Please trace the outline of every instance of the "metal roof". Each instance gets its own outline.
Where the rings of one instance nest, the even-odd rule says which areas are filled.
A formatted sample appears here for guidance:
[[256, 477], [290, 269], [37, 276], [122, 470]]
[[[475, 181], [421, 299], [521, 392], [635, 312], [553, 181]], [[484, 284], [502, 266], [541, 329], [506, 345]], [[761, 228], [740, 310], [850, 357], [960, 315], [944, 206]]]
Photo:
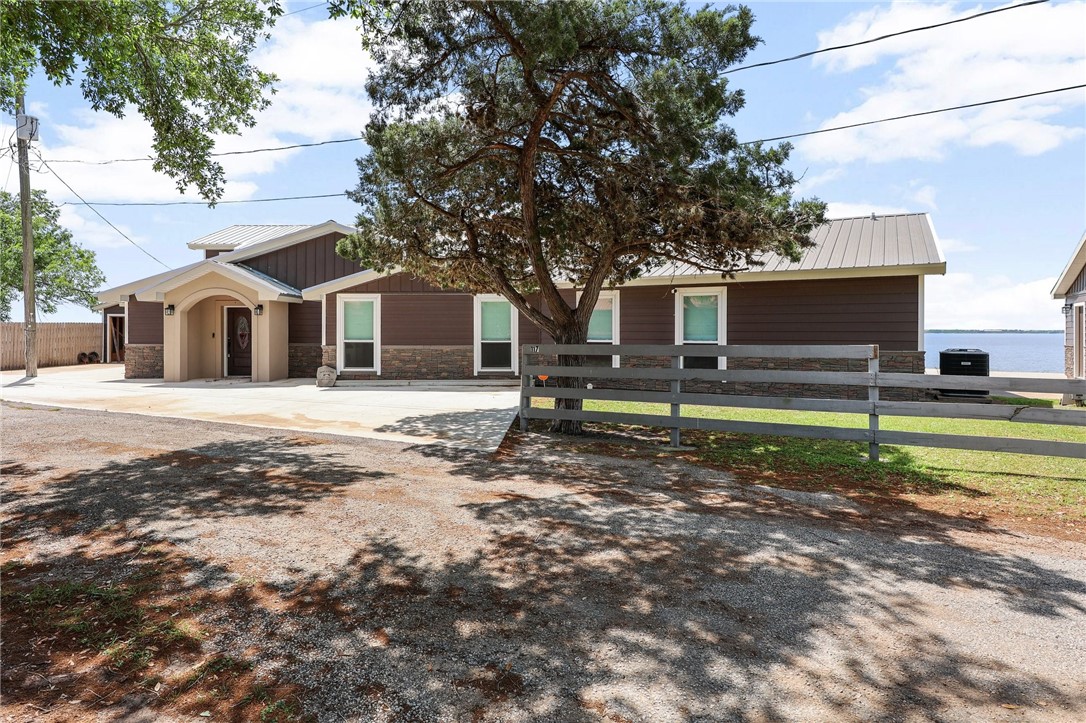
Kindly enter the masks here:
[[[925, 213], [860, 217], [831, 220], [814, 230], [810, 235], [815, 245], [805, 250], [799, 261], [794, 262], [774, 253], [762, 254], [757, 258], [765, 264], [751, 267], [750, 273], [834, 270], [932, 265], [945, 263], [938, 246], [930, 220]], [[701, 275], [706, 273], [688, 264], [670, 263], [646, 273], [644, 278]]]
[[[278, 289], [282, 294], [301, 298], [301, 292], [300, 290], [273, 277], [240, 263], [236, 263], [229, 266], [256, 278]], [[228, 264], [220, 264], [220, 266], [224, 266]]]
[[263, 224], [261, 225], [233, 225], [191, 241], [187, 245], [190, 249], [199, 250], [234, 250], [311, 228], [309, 224], [297, 225], [276, 224], [276, 225]]

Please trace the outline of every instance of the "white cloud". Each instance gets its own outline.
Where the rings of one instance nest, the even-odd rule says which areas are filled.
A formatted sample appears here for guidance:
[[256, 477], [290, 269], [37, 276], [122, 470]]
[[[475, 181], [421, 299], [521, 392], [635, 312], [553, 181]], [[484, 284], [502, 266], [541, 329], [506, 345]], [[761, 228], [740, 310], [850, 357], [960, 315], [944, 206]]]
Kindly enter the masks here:
[[[882, 62], [892, 63], [875, 84], [862, 89], [863, 98], [850, 109], [825, 120], [820, 127], [831, 127], [1013, 96], [1081, 83], [1086, 71], [1086, 2], [1081, 1], [1033, 6], [938, 29], [906, 35], [860, 47], [819, 55], [814, 62], [831, 73], [846, 73]], [[984, 147], [1005, 144], [1021, 155], [1038, 155], [1084, 134], [1081, 122], [1059, 120], [1059, 115], [1086, 102], [1086, 92], [1079, 90], [801, 138], [797, 145], [807, 157], [817, 160], [882, 162], [903, 159], [938, 160], [954, 146]], [[820, 47], [847, 43], [905, 29], [976, 14], [977, 6], [958, 8], [955, 3], [929, 4], [898, 1], [856, 13], [834, 28], [819, 34]]]
[[945, 254], [951, 254], [966, 253], [976, 251], [981, 247], [966, 241], [952, 238], [939, 238], [939, 246]]
[[[258, 114], [256, 127], [243, 129], [241, 135], [216, 137], [215, 152], [226, 152], [322, 141], [361, 134], [372, 110], [363, 88], [371, 62], [361, 47], [360, 35], [350, 20], [311, 22], [292, 17], [279, 21], [269, 42], [254, 54], [254, 62], [260, 69], [276, 73], [281, 78], [269, 108]], [[43, 125], [41, 142], [34, 145], [44, 158], [92, 161], [151, 156], [153, 135], [150, 125], [131, 107], [123, 118], [87, 110], [80, 99], [75, 101], [76, 109], [60, 116], [56, 109], [39, 104], [34, 108], [41, 117], [56, 119]], [[150, 161], [96, 165], [81, 163], [55, 163], [52, 168], [87, 200], [148, 202], [182, 199], [172, 178], [152, 170]], [[257, 195], [259, 177], [276, 171], [286, 162], [305, 151], [294, 150], [220, 157], [227, 179], [224, 200], [243, 200]], [[76, 197], [45, 169], [33, 179], [34, 186], [45, 189], [55, 201], [74, 201]], [[343, 152], [359, 155], [359, 146], [346, 144]], [[199, 200], [191, 187], [183, 199]], [[11, 124], [0, 128], [5, 137], [11, 132]]]
[[[91, 211], [70, 206], [61, 206], [59, 219], [60, 225], [66, 228], [72, 232], [73, 238], [78, 244], [94, 249], [108, 249], [128, 246], [129, 242], [115, 230], [105, 223], [99, 220]], [[116, 224], [120, 229], [139, 245], [146, 247], [149, 240], [139, 235], [128, 226], [121, 224]]]
[[1062, 302], [1051, 298], [1050, 292], [1056, 280], [1054, 276], [1025, 282], [1016, 282], [1004, 276], [978, 276], [968, 273], [949, 273], [944, 276], [927, 276], [925, 283], [925, 326], [930, 329], [1057, 329], [1062, 327], [1063, 317], [1060, 310]]
[[911, 200], [929, 209], [936, 210], [937, 207], [935, 199], [937, 191], [934, 186], [928, 185], [917, 187], [910, 195]]
[[866, 203], [828, 202], [826, 216], [831, 219], [848, 218], [853, 218], [875, 214], [879, 216], [909, 213], [908, 209], [901, 207]]

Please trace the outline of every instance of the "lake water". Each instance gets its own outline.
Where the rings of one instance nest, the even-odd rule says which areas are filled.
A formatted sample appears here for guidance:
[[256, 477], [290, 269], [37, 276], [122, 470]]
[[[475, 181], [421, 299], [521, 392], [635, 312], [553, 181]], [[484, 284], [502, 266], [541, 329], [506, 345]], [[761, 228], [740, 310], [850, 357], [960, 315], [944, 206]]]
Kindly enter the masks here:
[[939, 368], [939, 351], [951, 348], [975, 348], [988, 352], [991, 371], [1042, 372], [1062, 373], [1064, 369], [1064, 337], [1062, 332], [1025, 334], [1019, 333], [925, 333], [926, 368]]

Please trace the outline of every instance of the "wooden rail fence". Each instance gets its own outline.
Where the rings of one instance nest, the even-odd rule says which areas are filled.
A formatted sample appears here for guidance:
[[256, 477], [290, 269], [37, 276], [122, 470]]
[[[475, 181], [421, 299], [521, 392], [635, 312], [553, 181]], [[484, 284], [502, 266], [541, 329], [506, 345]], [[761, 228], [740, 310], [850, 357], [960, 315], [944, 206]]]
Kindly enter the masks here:
[[[37, 329], [39, 363], [40, 367], [71, 365], [78, 364], [78, 355], [82, 352], [95, 352], [102, 358], [102, 341], [103, 329], [101, 323], [87, 322], [58, 322], [56, 323], [39, 323]], [[25, 368], [25, 342], [24, 329], [21, 323], [6, 322], [0, 324], [0, 369], [7, 370]]]
[[[983, 392], [1002, 391], [1086, 395], [1086, 380], [1013, 377], [974, 377], [880, 372], [878, 345], [819, 346], [653, 345], [525, 345], [522, 349], [520, 418], [522, 430], [527, 431], [528, 419], [574, 420], [670, 428], [672, 446], [679, 446], [682, 428], [864, 442], [868, 443], [870, 460], [878, 460], [880, 444], [936, 447], [1079, 458], [1086, 458], [1086, 430], [1082, 442], [1074, 442], [884, 430], [879, 427], [880, 416], [899, 416], [997, 420], [1086, 427], [1086, 412], [975, 402], [881, 401], [879, 389], [902, 388]], [[681, 416], [682, 404], [729, 407], [867, 414], [867, 429], [726, 420]], [[784, 397], [682, 392], [683, 381], [780, 383], [785, 384], [862, 386], [868, 388], [868, 400]], [[699, 369], [682, 369], [682, 357], [738, 357], [867, 360], [867, 372]], [[532, 408], [532, 398], [596, 400], [670, 404], [670, 415]], [[671, 358], [670, 368], [617, 368], [594, 365], [566, 366], [540, 363], [538, 357], [577, 356], [649, 356]], [[534, 382], [541, 377], [620, 380], [662, 380], [670, 382], [670, 391], [647, 391], [638, 389], [537, 386]]]

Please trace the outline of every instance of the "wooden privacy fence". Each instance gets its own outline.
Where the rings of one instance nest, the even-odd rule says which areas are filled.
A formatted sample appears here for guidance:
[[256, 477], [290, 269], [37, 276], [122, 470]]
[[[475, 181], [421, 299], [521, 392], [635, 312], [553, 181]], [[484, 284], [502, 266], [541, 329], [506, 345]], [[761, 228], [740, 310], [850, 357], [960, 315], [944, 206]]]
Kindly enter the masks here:
[[[880, 389], [899, 388], [927, 390], [1039, 392], [1086, 395], [1086, 380], [1009, 377], [975, 377], [880, 372], [878, 345], [818, 346], [605, 345], [601, 344], [569, 345], [524, 345], [521, 363], [520, 427], [526, 431], [529, 419], [586, 421], [671, 428], [671, 444], [678, 447], [682, 428], [864, 442], [868, 443], [870, 460], [878, 460], [880, 444], [938, 447], [1081, 458], [1086, 458], [1086, 430], [1082, 442], [1073, 442], [883, 430], [879, 426], [880, 415], [993, 420], [1086, 427], [1086, 413], [1057, 409], [970, 402], [880, 401]], [[727, 420], [680, 416], [682, 404], [710, 406], [867, 414], [867, 429]], [[868, 400], [750, 396], [721, 393], [691, 393], [682, 391], [682, 384], [688, 381], [862, 386], [868, 389]], [[703, 369], [682, 369], [682, 357], [734, 357], [867, 360], [867, 372]], [[670, 404], [670, 415], [532, 408], [532, 398], [596, 400]], [[628, 368], [592, 365], [564, 366], [540, 363], [539, 356], [648, 356], [670, 358], [670, 367]], [[539, 377], [616, 381], [664, 380], [670, 383], [670, 391], [650, 391], [626, 388], [579, 388], [533, 384]]]
[[[78, 355], [82, 352], [95, 352], [101, 357], [103, 352], [102, 345], [103, 328], [100, 323], [86, 322], [55, 323], [39, 323], [37, 327], [38, 363], [40, 367], [71, 365], [78, 364]], [[0, 359], [0, 366], [3, 370], [22, 369], [25, 365], [25, 336], [23, 325], [19, 323], [8, 322], [0, 324], [0, 343], [2, 347]]]

